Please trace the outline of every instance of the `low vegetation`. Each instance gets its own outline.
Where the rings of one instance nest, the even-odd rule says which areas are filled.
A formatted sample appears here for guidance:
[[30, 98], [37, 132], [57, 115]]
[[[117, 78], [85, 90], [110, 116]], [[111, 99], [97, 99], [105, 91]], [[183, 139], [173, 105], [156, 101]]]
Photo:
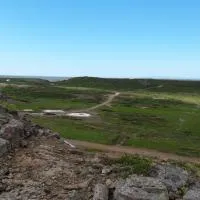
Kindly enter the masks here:
[[140, 174], [147, 175], [149, 172], [152, 166], [153, 162], [150, 158], [145, 158], [137, 155], [133, 156], [134, 155], [128, 155], [126, 154], [122, 156], [123, 157], [111, 161], [112, 164], [117, 164], [121, 166], [126, 167], [126, 170], [122, 170], [124, 171], [124, 176], [128, 176], [130, 174]]
[[0, 83], [12, 84], [21, 85], [31, 85], [35, 86], [36, 85], [40, 86], [45, 85], [50, 85], [50, 82], [49, 81], [37, 78], [38, 79], [34, 78], [6, 78], [0, 77]]
[[86, 120], [75, 120], [67, 118], [55, 119], [54, 120], [47, 118], [40, 118], [34, 119], [39, 123], [50, 126], [54, 130], [62, 133], [65, 137], [73, 139], [84, 140], [103, 143], [106, 144], [115, 144], [154, 149], [161, 151], [175, 153], [182, 155], [193, 156], [200, 156], [200, 139], [199, 132], [200, 126], [199, 121], [200, 115], [198, 105], [189, 103], [185, 103], [179, 100], [155, 99], [148, 97], [133, 97], [120, 95], [122, 96], [116, 98], [111, 107], [106, 106], [97, 110], [96, 111], [101, 118], [97, 120], [92, 119]]
[[[33, 109], [34, 111], [38, 111], [44, 109], [80, 109], [89, 107], [97, 104], [101, 102], [106, 98], [107, 92], [99, 91], [86, 91], [73, 89], [69, 89], [50, 86], [34, 86], [22, 88], [11, 87], [10, 86], [2, 88], [2, 92], [6, 95], [12, 98], [14, 101], [9, 104], [15, 104], [10, 107], [13, 107], [18, 110], [29, 109]], [[8, 106], [10, 106], [4, 103], [6, 102], [3, 103]]]
[[188, 93], [200, 93], [200, 81], [174, 80], [169, 80], [147, 79], [126, 79], [108, 78], [84, 77], [75, 77], [77, 78], [72, 78], [68, 80], [57, 82], [57, 85], [67, 86], [78, 87], [100, 88], [102, 89], [113, 90], [129, 91], [138, 90], [145, 90], [157, 92], [164, 92], [177, 93], [181, 92]]
[[[32, 120], [59, 133], [64, 137], [72, 139], [83, 140], [105, 144], [124, 145], [153, 149], [160, 151], [173, 153], [190, 156], [200, 156], [200, 125], [199, 121], [200, 117], [200, 95], [199, 90], [200, 82], [196, 81], [139, 80], [133, 79], [104, 79], [86, 78], [77, 78], [55, 83], [55, 85], [51, 85], [33, 86], [25, 88], [8, 87], [2, 88], [3, 94], [11, 97], [13, 102], [0, 102], [12, 109], [22, 110], [25, 109], [32, 109], [35, 111], [39, 111], [43, 109], [53, 109], [78, 110], [88, 108], [101, 103], [107, 99], [108, 94], [113, 93], [113, 90], [121, 90], [120, 95], [114, 99], [110, 105], [106, 105], [98, 108], [92, 112], [92, 117], [86, 120], [63, 117], [34, 117]], [[87, 86], [93, 88], [88, 90]], [[107, 89], [111, 89], [110, 93]]]

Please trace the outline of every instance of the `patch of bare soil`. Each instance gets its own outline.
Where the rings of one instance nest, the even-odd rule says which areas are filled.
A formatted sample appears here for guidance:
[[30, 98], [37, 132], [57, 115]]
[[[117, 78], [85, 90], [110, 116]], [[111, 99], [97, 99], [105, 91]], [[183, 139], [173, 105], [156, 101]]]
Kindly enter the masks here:
[[67, 200], [65, 199], [74, 200], [85, 200], [92, 199], [93, 193], [93, 188], [95, 187], [95, 183], [104, 183], [109, 179], [113, 181], [117, 179], [117, 173], [109, 174], [101, 174], [104, 167], [103, 161], [103, 157], [93, 153], [86, 153], [86, 152], [71, 148], [59, 140], [43, 137], [40, 138], [31, 138], [25, 148], [19, 148], [5, 157], [1, 158], [0, 182], [0, 199], [8, 200], [47, 200], [54, 199]]
[[73, 145], [87, 149], [95, 149], [100, 151], [105, 152], [112, 157], [119, 157], [124, 154], [130, 154], [134, 155], [137, 154], [142, 156], [146, 156], [156, 158], [159, 160], [168, 161], [168, 160], [172, 160], [180, 162], [189, 162], [193, 163], [200, 164], [200, 158], [190, 157], [181, 156], [174, 154], [167, 153], [161, 152], [154, 150], [142, 148], [136, 148], [124, 146], [108, 145], [101, 144], [88, 142], [87, 141], [69, 140]]

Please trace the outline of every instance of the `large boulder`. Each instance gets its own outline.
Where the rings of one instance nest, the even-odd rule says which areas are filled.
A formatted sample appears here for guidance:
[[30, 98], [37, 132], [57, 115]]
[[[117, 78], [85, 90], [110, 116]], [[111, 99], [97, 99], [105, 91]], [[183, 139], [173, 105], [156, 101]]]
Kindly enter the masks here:
[[108, 200], [108, 189], [106, 185], [101, 184], [97, 184], [95, 187], [93, 200]]
[[188, 190], [183, 199], [184, 200], [200, 200], [200, 182], [196, 182], [196, 184], [195, 184]]
[[200, 189], [192, 189], [188, 191], [184, 197], [183, 200], [200, 200]]
[[114, 199], [117, 200], [169, 200], [167, 189], [164, 184], [157, 179], [148, 177], [145, 177], [133, 176], [123, 181], [119, 182], [116, 186], [116, 189], [114, 193]]
[[178, 196], [179, 192], [180, 189], [187, 185], [187, 184], [189, 177], [188, 172], [181, 168], [174, 165], [157, 165], [151, 170], [150, 175], [151, 177], [157, 178], [167, 187], [169, 194], [172, 199]]
[[7, 115], [8, 114], [4, 114], [0, 113], [0, 127], [5, 124], [8, 123], [9, 119]]
[[13, 119], [11, 119], [8, 123], [2, 126], [0, 132], [0, 137], [6, 140], [10, 141], [11, 145], [13, 146], [17, 146], [19, 145], [21, 140], [24, 136], [24, 125], [21, 121]]
[[5, 107], [0, 106], [0, 127], [5, 124], [8, 123], [10, 116], [8, 113], [7, 109], [3, 108]]
[[7, 140], [0, 138], [0, 156], [1, 156], [7, 152], [8, 152], [8, 146], [9, 142]]

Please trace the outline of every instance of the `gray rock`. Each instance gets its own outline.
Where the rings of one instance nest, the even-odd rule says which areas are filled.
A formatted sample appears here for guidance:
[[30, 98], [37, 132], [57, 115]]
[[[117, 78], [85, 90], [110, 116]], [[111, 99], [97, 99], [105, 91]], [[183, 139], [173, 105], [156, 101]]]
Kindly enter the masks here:
[[93, 200], [108, 200], [108, 189], [106, 185], [101, 184], [97, 184], [95, 187], [94, 192]]
[[200, 181], [198, 182], [196, 182], [193, 188], [198, 189], [200, 190]]
[[106, 182], [107, 187], [112, 188], [113, 186], [114, 185], [112, 180], [111, 179], [107, 179]]
[[109, 174], [112, 172], [112, 168], [108, 167], [104, 167], [102, 170], [102, 174], [104, 175], [108, 175]]
[[52, 130], [44, 128], [40, 128], [38, 129], [37, 130], [37, 136], [41, 137], [42, 136], [48, 136], [53, 133], [50, 131]]
[[26, 186], [24, 187], [20, 187], [22, 188], [18, 187], [13, 189], [13, 190], [1, 193], [0, 195], [0, 199], [3, 200], [36, 200], [41, 199], [40, 196], [40, 194], [43, 194], [40, 188], [38, 186], [37, 188], [32, 186]]
[[20, 143], [20, 147], [25, 148], [27, 148], [28, 144], [29, 143], [25, 140], [21, 140]]
[[0, 138], [0, 156], [4, 155], [7, 151], [8, 153], [8, 146], [9, 142], [7, 140]]
[[185, 195], [183, 199], [184, 200], [200, 200], [200, 182], [198, 182], [194, 183], [194, 184], [190, 186], [190, 188]]
[[0, 199], [7, 200], [17, 200], [16, 196], [18, 195], [14, 193], [3, 193], [0, 195]]
[[39, 135], [39, 130], [42, 130], [39, 126], [35, 125], [33, 125], [29, 122], [25, 121], [25, 125], [24, 129], [25, 133], [23, 134], [25, 134], [25, 138], [27, 138], [31, 136], [39, 136], [38, 133]]
[[0, 113], [3, 114], [8, 112], [8, 110], [2, 106], [0, 106]]
[[0, 193], [4, 192], [6, 189], [6, 185], [1, 183], [0, 184]]
[[156, 165], [152, 170], [150, 174], [150, 176], [152, 176], [159, 179], [167, 188], [171, 198], [175, 196], [179, 189], [180, 189], [186, 185], [189, 178], [188, 172], [179, 167], [171, 165]]
[[200, 189], [199, 189], [195, 188], [197, 189], [192, 189], [187, 192], [183, 199], [184, 200], [200, 200]]
[[53, 138], [54, 140], [54, 138], [59, 140], [61, 138], [59, 134], [60, 133], [53, 133], [49, 135], [48, 138]]
[[8, 109], [6, 109], [1, 106], [0, 107], [0, 127], [6, 123], [8, 123], [9, 120], [11, 116], [10, 115], [7, 110]]
[[161, 183], [158, 179], [147, 177], [143, 177], [133, 176], [130, 178], [126, 179], [126, 181], [122, 181], [117, 184], [116, 189], [114, 193], [114, 199], [117, 200], [169, 200], [169, 195], [168, 197], [167, 189], [162, 182]]
[[10, 141], [13, 146], [18, 146], [20, 142], [21, 138], [25, 137], [24, 136], [24, 126], [22, 122], [18, 120], [12, 119], [11, 118], [10, 122], [2, 126], [0, 132], [0, 137], [2, 137], [2, 138]]
[[7, 115], [3, 114], [0, 114], [0, 126], [1, 126], [6, 123], [8, 123], [9, 119]]

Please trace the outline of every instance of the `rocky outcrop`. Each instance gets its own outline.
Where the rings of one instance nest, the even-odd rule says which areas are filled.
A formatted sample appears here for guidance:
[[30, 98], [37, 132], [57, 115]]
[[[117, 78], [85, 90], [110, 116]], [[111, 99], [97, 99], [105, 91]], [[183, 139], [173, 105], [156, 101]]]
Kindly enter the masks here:
[[13, 117], [8, 113], [8, 110], [0, 106], [0, 127], [4, 124], [8, 123], [9, 119]]
[[189, 190], [184, 197], [183, 200], [200, 200], [200, 190], [196, 188]]
[[106, 185], [101, 184], [97, 184], [95, 187], [94, 191], [94, 195], [93, 200], [108, 200], [108, 189]]
[[17, 146], [19, 145], [22, 138], [24, 138], [24, 124], [20, 121], [15, 119], [11, 119], [8, 123], [2, 126], [0, 132], [0, 137], [4, 139], [9, 141], [12, 145]]
[[148, 177], [143, 177], [133, 176], [123, 181], [119, 182], [117, 186], [114, 194], [115, 200], [169, 200], [167, 189], [164, 184], [157, 179]]
[[9, 142], [7, 140], [0, 138], [0, 156], [1, 156], [8, 152], [8, 148]]
[[196, 182], [195, 184], [191, 186], [189, 190], [188, 190], [183, 198], [183, 200], [200, 200], [200, 182]]
[[[59, 135], [57, 134], [53, 134], [51, 130], [43, 128], [37, 125], [32, 124], [31, 121], [27, 120], [24, 116], [20, 116], [17, 112], [10, 112], [6, 109], [1, 106], [0, 107], [0, 156], [10, 149], [13, 148], [21, 146], [26, 146], [26, 144], [25, 140], [30, 137], [33, 136], [48, 136], [54, 138], [58, 138], [59, 140]], [[8, 148], [8, 146], [10, 147], [12, 148]]]
[[182, 168], [172, 165], [157, 165], [151, 170], [150, 174], [151, 176], [156, 178], [160, 180], [167, 188], [171, 199], [178, 198], [180, 192], [178, 191], [180, 190], [187, 185], [188, 180], [189, 176], [187, 171], [182, 169]]

